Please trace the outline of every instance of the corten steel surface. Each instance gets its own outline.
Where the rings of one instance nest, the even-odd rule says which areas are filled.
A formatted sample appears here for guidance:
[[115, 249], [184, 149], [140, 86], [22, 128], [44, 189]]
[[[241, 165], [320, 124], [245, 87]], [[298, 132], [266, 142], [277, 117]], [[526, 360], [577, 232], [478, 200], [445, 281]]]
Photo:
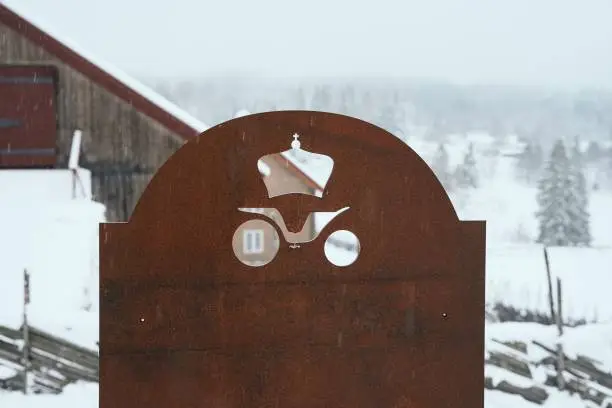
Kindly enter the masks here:
[[56, 163], [57, 124], [56, 115], [56, 89], [57, 73], [55, 67], [43, 66], [28, 66], [0, 65], [0, 167], [53, 167]]
[[[128, 223], [101, 225], [101, 408], [176, 407], [245, 408], [256, 407], [311, 408], [483, 407], [485, 222], [460, 222], [443, 188], [428, 167], [413, 150], [382, 129], [350, 117], [318, 112], [289, 111], [253, 115], [235, 119], [210, 129], [175, 153], [153, 178]], [[332, 221], [318, 239], [293, 250], [282, 240], [277, 257], [265, 267], [252, 268], [235, 259], [231, 239], [238, 225], [259, 215], [239, 212], [240, 207], [276, 207], [283, 215], [290, 230], [298, 230], [310, 211], [334, 211], [349, 205], [351, 209]], [[302, 149], [331, 156], [336, 163], [323, 198], [301, 195], [282, 196], [269, 199], [255, 162], [264, 155], [286, 150], [295, 131], [301, 136]], [[322, 250], [327, 234], [345, 228], [358, 235], [362, 248], [358, 259], [351, 267], [335, 267], [327, 261]]]

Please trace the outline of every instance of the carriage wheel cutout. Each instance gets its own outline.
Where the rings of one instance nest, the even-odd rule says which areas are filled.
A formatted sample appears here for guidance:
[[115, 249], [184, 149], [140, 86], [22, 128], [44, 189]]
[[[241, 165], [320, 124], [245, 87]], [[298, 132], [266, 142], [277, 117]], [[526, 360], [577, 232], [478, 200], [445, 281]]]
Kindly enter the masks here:
[[280, 243], [279, 236], [276, 230], [269, 221], [258, 219], [253, 219], [245, 222], [238, 227], [234, 233], [232, 243], [234, 254], [239, 261], [248, 266], [255, 267], [263, 266], [271, 262], [276, 256], [278, 252]]
[[324, 252], [327, 260], [335, 266], [344, 267], [351, 265], [358, 259], [361, 247], [358, 237], [350, 231], [346, 230], [337, 230], [329, 235], [326, 240], [324, 246]]

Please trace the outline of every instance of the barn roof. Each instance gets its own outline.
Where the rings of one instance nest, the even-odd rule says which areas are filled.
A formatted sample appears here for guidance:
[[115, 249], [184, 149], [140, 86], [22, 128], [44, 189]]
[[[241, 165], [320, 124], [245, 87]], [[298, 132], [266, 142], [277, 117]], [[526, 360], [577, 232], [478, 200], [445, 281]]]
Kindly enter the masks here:
[[[288, 170], [294, 173], [303, 180], [308, 187], [323, 191], [329, 175], [323, 174], [314, 166], [306, 160], [299, 161], [297, 157], [286, 152], [282, 152], [281, 154], [287, 161], [289, 165]], [[250, 115], [251, 113], [245, 109], [239, 109], [233, 117], [237, 118]], [[258, 163], [259, 170], [262, 175], [268, 175], [269, 170], [262, 166]]]
[[188, 139], [197, 135], [208, 128], [205, 124], [184, 111], [146, 86], [110, 64], [82, 49], [71, 41], [62, 37], [54, 30], [43, 24], [16, 4], [7, 5], [6, 0], [0, 0], [0, 22], [28, 39], [105, 89], [133, 106], [139, 111], [160, 123], [183, 139]]

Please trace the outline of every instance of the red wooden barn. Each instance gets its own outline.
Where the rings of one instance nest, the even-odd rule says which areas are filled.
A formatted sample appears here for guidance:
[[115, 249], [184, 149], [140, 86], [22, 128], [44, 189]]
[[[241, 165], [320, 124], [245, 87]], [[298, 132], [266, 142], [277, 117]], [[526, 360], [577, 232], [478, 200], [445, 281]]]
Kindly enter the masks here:
[[107, 205], [109, 220], [125, 220], [153, 173], [185, 140], [200, 133], [206, 126], [142, 84], [106, 63], [82, 50], [33, 19], [25, 12], [0, 3], [0, 168], [15, 167], [66, 167], [73, 133], [77, 129], [83, 132], [81, 165], [91, 170], [94, 198]]
[[[137, 200], [153, 174], [184, 141], [201, 133], [207, 126], [133, 78], [68, 41], [24, 12], [0, 3], [0, 167], [66, 167], [73, 133], [77, 129], [83, 132], [81, 166], [91, 170], [94, 198], [107, 206], [107, 216], [110, 221], [123, 221], [128, 218]], [[307, 187], [314, 182], [297, 167], [287, 169]]]

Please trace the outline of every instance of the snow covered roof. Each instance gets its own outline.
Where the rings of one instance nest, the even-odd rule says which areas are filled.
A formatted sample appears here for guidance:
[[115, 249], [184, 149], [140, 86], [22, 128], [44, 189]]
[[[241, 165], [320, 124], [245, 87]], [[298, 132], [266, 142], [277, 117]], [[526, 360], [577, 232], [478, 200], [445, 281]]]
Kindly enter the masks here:
[[290, 152], [283, 152], [282, 156], [290, 162], [293, 166], [307, 177], [316, 184], [317, 188], [322, 191], [329, 180], [330, 174], [329, 170], [322, 166], [315, 166], [314, 163], [308, 161], [308, 159], [301, 159], [294, 155]]
[[[309, 181], [316, 186], [318, 190], [323, 191], [326, 184], [330, 176], [328, 171], [323, 167], [315, 165], [315, 163], [311, 163], [304, 159], [304, 157], [298, 157], [293, 155], [289, 152], [282, 152], [281, 154], [294, 168], [299, 173]], [[242, 109], [237, 111], [234, 117], [236, 118], [246, 116], [251, 114], [248, 110]], [[269, 166], [267, 171], [258, 162], [259, 172], [265, 175], [269, 175]]]
[[55, 56], [66, 64], [77, 70], [98, 84], [125, 101], [185, 139], [195, 136], [208, 128], [208, 126], [124, 72], [86, 51], [70, 40], [62, 36], [54, 29], [40, 20], [36, 11], [15, 0], [0, 0], [0, 23], [4, 24]]

